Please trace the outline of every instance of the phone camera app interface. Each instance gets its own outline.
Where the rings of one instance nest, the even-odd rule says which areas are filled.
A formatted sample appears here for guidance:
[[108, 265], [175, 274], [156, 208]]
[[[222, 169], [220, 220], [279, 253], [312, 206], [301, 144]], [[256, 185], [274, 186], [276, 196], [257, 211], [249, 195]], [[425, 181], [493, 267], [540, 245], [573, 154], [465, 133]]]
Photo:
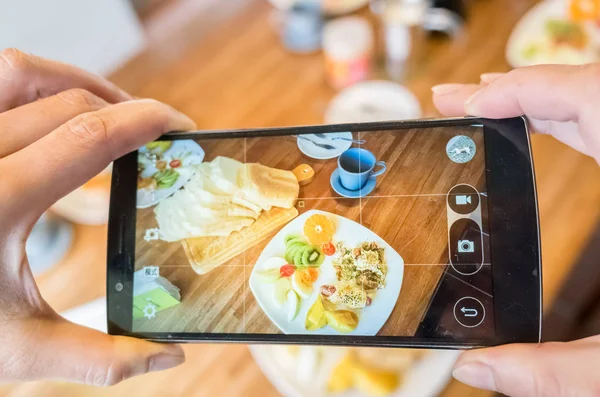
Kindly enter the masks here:
[[163, 141], [149, 143], [138, 150], [138, 175], [133, 316], [133, 332], [393, 336], [453, 338], [489, 338], [494, 336], [494, 322], [483, 133], [481, 126], [403, 130], [360, 131], [282, 136]]

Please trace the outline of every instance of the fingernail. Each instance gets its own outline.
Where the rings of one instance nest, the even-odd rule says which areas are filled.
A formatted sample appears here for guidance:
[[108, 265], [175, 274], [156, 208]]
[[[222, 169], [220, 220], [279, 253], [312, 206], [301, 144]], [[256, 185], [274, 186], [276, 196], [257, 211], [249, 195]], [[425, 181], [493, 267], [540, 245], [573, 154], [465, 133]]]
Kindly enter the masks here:
[[194, 130], [197, 129], [197, 125], [190, 117], [183, 113], [173, 108], [173, 112], [176, 117], [176, 122], [174, 123], [173, 130], [184, 131]]
[[482, 83], [489, 84], [490, 84], [494, 81], [505, 75], [505, 73], [485, 73], [480, 75], [480, 79]]
[[188, 116], [183, 113], [180, 112], [181, 115], [186, 121], [189, 125], [188, 129], [190, 130], [194, 130], [197, 129], [197, 124]]
[[464, 364], [454, 369], [452, 373], [453, 377], [459, 381], [473, 387], [489, 390], [496, 391], [496, 387], [495, 382], [491, 368], [487, 365], [477, 362], [473, 362]]
[[432, 89], [433, 93], [439, 95], [446, 95], [457, 91], [464, 85], [460, 84], [441, 84], [439, 85], [433, 86]]
[[185, 356], [176, 355], [164, 354], [160, 354], [150, 358], [149, 372], [160, 371], [168, 369], [177, 366], [181, 364], [185, 361]]
[[478, 112], [477, 108], [475, 104], [476, 99], [480, 96], [485, 89], [480, 89], [472, 95], [465, 101], [464, 108], [467, 115], [477, 116]]

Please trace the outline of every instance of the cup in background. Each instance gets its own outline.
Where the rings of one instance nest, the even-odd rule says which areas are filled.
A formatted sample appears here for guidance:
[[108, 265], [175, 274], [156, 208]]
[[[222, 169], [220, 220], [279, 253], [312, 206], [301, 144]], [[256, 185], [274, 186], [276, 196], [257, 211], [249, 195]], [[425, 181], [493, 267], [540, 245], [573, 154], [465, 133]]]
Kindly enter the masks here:
[[294, 2], [287, 10], [278, 11], [272, 15], [272, 23], [281, 36], [284, 45], [288, 50], [298, 53], [311, 53], [321, 49], [321, 41], [324, 21], [320, 2], [305, 0]]

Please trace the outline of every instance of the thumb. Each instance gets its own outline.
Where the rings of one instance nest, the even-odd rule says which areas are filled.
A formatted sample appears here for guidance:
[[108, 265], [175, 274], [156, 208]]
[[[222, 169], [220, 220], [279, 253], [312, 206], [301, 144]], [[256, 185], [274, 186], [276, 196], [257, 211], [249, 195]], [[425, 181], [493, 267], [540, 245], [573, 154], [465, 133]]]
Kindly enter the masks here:
[[71, 323], [59, 317], [51, 318], [34, 318], [21, 320], [15, 331], [27, 340], [20, 349], [14, 351], [2, 367], [6, 370], [5, 375], [14, 380], [28, 380], [44, 378], [62, 380], [98, 386], [106, 386], [115, 384], [130, 377], [150, 372], [171, 368], [184, 362], [185, 356], [181, 347], [173, 344], [159, 344], [133, 338], [112, 336]]
[[464, 352], [456, 364], [453, 375], [456, 379], [471, 386], [499, 392], [513, 397], [528, 396], [600, 396], [600, 379], [597, 375], [600, 364], [600, 335], [576, 341], [565, 343], [554, 342], [539, 344], [518, 344]]

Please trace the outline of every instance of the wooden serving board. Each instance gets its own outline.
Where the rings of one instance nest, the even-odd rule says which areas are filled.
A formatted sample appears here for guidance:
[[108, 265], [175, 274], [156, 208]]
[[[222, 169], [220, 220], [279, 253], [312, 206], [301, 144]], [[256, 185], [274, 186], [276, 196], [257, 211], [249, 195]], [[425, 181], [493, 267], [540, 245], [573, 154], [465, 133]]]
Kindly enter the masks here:
[[298, 210], [294, 207], [288, 209], [280, 208], [273, 208], [262, 213], [253, 224], [229, 235], [225, 237], [201, 237], [182, 240], [182, 244], [188, 259], [194, 271], [199, 274], [205, 274], [257, 244], [265, 239], [282, 226], [295, 218], [298, 214]]

